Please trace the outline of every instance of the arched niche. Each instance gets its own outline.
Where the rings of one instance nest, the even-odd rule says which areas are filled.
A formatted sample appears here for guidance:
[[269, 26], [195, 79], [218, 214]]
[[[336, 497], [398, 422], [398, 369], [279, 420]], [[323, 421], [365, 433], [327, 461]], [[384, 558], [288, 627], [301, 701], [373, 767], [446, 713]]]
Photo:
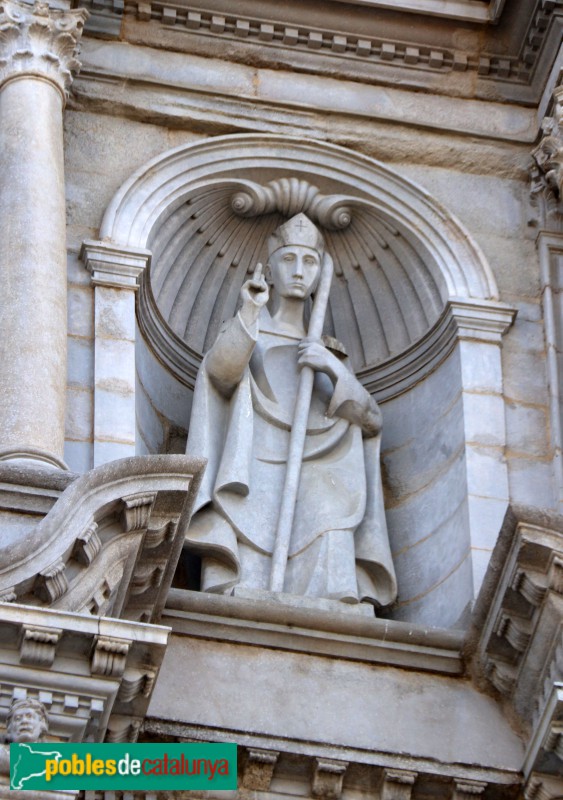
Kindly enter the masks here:
[[[398, 618], [439, 625], [454, 625], [478, 587], [507, 501], [506, 468], [497, 454], [504, 441], [504, 423], [480, 427], [479, 416], [489, 414], [483, 397], [498, 394], [501, 380], [499, 342], [514, 312], [499, 301], [495, 278], [481, 251], [462, 224], [424, 190], [378, 162], [335, 145], [267, 135], [229, 135], [176, 148], [150, 161], [123, 185], [107, 208], [98, 243], [85, 243], [86, 260], [95, 277], [97, 264], [145, 262], [137, 302], [138, 452], [153, 452], [167, 447], [165, 429], [188, 427], [190, 395], [202, 354], [212, 342], [221, 321], [233, 315], [241, 285], [258, 260], [265, 260], [267, 236], [282, 220], [299, 211], [307, 212], [323, 231], [337, 265], [327, 326], [346, 346], [360, 378], [382, 405], [384, 416], [383, 463], [390, 534], [400, 586], [399, 605], [390, 613]], [[494, 490], [481, 486], [484, 465], [495, 471]], [[476, 364], [486, 365], [482, 377], [476, 376]]]

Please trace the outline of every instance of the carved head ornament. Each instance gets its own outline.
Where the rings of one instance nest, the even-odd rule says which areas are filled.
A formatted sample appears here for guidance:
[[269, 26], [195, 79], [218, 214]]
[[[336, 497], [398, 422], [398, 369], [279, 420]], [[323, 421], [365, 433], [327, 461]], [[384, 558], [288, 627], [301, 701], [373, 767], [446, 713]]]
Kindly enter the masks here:
[[38, 741], [48, 730], [48, 719], [45, 707], [42, 703], [32, 698], [16, 699], [12, 703], [6, 720], [7, 732], [7, 739], [10, 741]]

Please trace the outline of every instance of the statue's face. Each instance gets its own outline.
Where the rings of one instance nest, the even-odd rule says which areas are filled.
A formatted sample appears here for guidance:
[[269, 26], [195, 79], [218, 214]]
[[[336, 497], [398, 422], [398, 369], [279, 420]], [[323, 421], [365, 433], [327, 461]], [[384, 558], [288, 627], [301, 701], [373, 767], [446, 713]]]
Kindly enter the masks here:
[[321, 270], [321, 259], [319, 253], [314, 249], [301, 245], [289, 245], [276, 250], [269, 259], [274, 289], [282, 297], [305, 299], [316, 289]]
[[10, 739], [16, 742], [38, 742], [44, 730], [44, 721], [41, 714], [31, 707], [24, 706], [16, 710], [12, 715], [7, 731]]

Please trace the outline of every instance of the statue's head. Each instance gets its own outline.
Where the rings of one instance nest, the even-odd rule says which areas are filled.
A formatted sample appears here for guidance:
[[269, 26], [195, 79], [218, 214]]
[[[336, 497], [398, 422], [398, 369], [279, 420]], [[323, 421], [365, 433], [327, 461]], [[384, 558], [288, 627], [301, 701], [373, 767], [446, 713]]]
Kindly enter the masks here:
[[324, 252], [324, 241], [320, 232], [304, 213], [299, 213], [281, 226], [270, 236], [268, 244], [271, 279], [275, 290], [281, 297], [292, 297], [305, 300], [316, 289], [320, 276]]
[[26, 698], [13, 701], [7, 717], [7, 740], [14, 742], [38, 742], [48, 730], [48, 722], [46, 710], [42, 703], [31, 698]]

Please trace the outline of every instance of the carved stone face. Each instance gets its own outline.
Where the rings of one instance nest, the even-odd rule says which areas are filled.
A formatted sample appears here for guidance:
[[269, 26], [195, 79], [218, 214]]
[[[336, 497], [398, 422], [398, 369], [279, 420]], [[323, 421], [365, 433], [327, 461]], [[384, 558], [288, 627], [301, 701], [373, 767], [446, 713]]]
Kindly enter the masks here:
[[14, 711], [9, 722], [7, 731], [9, 739], [16, 742], [38, 742], [46, 729], [46, 724], [42, 715], [35, 708], [28, 706], [22, 706]]
[[313, 292], [317, 285], [320, 276], [321, 266], [321, 258], [317, 251], [309, 247], [301, 245], [289, 245], [280, 248], [271, 254], [269, 261], [274, 289], [282, 297], [305, 299]]

